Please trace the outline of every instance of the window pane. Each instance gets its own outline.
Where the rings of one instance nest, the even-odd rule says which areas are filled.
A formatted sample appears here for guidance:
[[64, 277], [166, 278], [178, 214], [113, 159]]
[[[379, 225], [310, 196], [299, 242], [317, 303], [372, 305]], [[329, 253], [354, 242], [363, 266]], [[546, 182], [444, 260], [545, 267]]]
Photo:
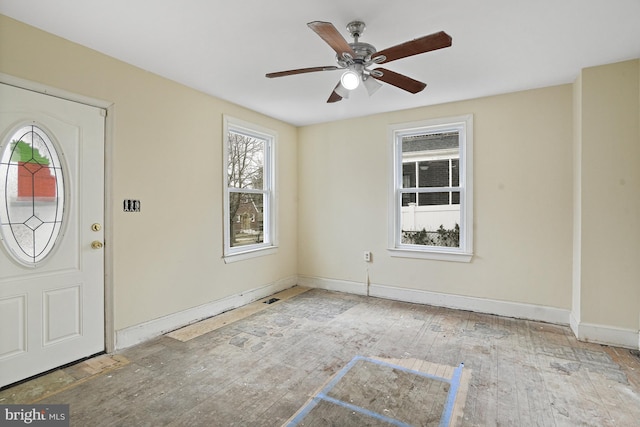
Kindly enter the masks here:
[[44, 130], [33, 124], [19, 129], [4, 142], [4, 148], [0, 154], [0, 237], [13, 256], [22, 263], [34, 265], [43, 260], [52, 250], [60, 234], [64, 211], [64, 178], [59, 155], [54, 146], [51, 139]]
[[402, 185], [403, 188], [411, 188], [416, 187], [416, 165], [414, 161], [409, 163], [403, 163], [402, 168], [403, 168]]
[[415, 204], [416, 202], [416, 193], [403, 193], [402, 196], [402, 206], [407, 206], [411, 203]]
[[233, 247], [257, 244], [264, 241], [263, 215], [264, 211], [264, 194], [229, 192], [230, 222], [230, 246]]
[[460, 192], [458, 191], [456, 192], [452, 192], [451, 195], [452, 199], [451, 203], [454, 204], [459, 205], [460, 203]]
[[439, 160], [437, 161], [425, 161], [419, 162], [418, 169], [418, 181], [419, 187], [449, 187], [449, 160]]
[[457, 206], [453, 206], [447, 209], [435, 211], [419, 207], [403, 207], [401, 213], [401, 243], [413, 245], [447, 247], [460, 247], [460, 211]]
[[418, 200], [419, 200], [418, 205], [421, 206], [446, 205], [449, 205], [449, 198], [450, 192], [438, 192], [436, 193], [420, 193]]
[[264, 161], [265, 141], [261, 139], [234, 132], [228, 132], [228, 161], [227, 166], [228, 186], [233, 188], [264, 189]]
[[456, 158], [451, 160], [451, 165], [452, 185], [454, 187], [458, 187], [459, 185], [459, 160], [460, 159]]
[[457, 149], [459, 148], [459, 132], [453, 132], [426, 134], [411, 136], [406, 136], [402, 138], [402, 153], [417, 153], [427, 151], [433, 152], [437, 151]]
[[448, 187], [458, 187], [460, 183], [459, 162], [460, 151], [459, 147], [460, 135], [458, 131], [417, 134], [401, 137], [402, 153], [402, 188], [412, 187], [433, 189], [438, 191], [426, 193], [403, 193], [401, 211], [401, 243], [411, 245], [451, 247], [460, 247], [459, 237], [460, 233], [460, 191], [441, 191]]

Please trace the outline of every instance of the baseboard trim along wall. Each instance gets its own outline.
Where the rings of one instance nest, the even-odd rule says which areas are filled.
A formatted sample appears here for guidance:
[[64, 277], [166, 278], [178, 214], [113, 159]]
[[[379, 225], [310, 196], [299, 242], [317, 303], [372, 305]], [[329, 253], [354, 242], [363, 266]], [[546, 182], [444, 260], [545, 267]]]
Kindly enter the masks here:
[[309, 287], [377, 297], [406, 302], [410, 302], [508, 317], [545, 322], [562, 325], [569, 325], [576, 337], [582, 341], [633, 349], [640, 349], [640, 331], [631, 330], [602, 325], [579, 323], [569, 310], [545, 306], [456, 295], [381, 285], [371, 284], [367, 287], [365, 283], [353, 282], [314, 277], [307, 277], [301, 276], [298, 280], [298, 285]]
[[367, 289], [364, 283], [330, 279], [316, 277], [298, 276], [298, 285], [306, 287], [323, 289], [328, 290], [360, 295], [367, 295]]
[[587, 323], [582, 323], [577, 320], [574, 315], [571, 315], [571, 328], [576, 337], [581, 341], [614, 346], [632, 349], [640, 349], [640, 333], [639, 331], [603, 325]]
[[270, 284], [256, 288], [199, 306], [116, 331], [116, 350], [124, 349], [193, 323], [245, 305], [290, 288], [296, 285], [394, 300], [469, 311], [570, 326], [577, 338], [582, 341], [640, 350], [640, 335], [639, 331], [578, 322], [569, 310], [545, 306], [449, 294], [374, 284], [368, 286], [364, 283], [307, 276], [299, 276], [282, 279]]
[[297, 278], [293, 276], [275, 282], [218, 300], [146, 322], [116, 331], [116, 350], [121, 350], [196, 322], [245, 305], [295, 286], [297, 282]]
[[476, 312], [564, 325], [569, 325], [570, 311], [553, 307], [541, 306], [537, 305], [464, 296], [373, 284], [367, 285], [363, 283], [343, 281], [313, 277], [299, 277], [298, 284], [301, 286], [312, 287], [395, 300], [470, 311]]

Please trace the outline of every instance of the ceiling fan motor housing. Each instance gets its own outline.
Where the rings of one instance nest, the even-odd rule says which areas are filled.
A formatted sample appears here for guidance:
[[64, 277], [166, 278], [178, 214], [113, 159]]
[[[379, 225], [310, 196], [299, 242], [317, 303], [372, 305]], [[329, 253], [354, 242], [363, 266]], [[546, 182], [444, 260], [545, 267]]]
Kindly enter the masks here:
[[347, 24], [346, 28], [354, 39], [354, 42], [348, 43], [355, 54], [353, 58], [349, 55], [340, 54], [336, 55], [336, 60], [341, 67], [348, 68], [354, 65], [370, 65], [366, 63], [370, 61], [372, 55], [377, 51], [373, 45], [366, 43], [360, 42], [359, 38], [367, 27], [363, 21], [355, 20]]
[[345, 59], [344, 55], [336, 55], [336, 59], [338, 63], [341, 67], [348, 67], [350, 64], [350, 62], [363, 64], [369, 61], [372, 55], [377, 51], [373, 45], [367, 43], [359, 42], [348, 43], [356, 55], [354, 58], [349, 58]]

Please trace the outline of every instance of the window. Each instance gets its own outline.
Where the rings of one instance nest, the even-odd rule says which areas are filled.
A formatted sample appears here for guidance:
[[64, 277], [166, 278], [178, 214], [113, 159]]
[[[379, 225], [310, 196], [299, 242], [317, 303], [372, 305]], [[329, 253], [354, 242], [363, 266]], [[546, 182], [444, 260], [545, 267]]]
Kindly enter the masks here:
[[224, 253], [225, 261], [233, 261], [274, 252], [276, 246], [275, 235], [274, 170], [274, 149], [276, 138], [275, 132], [225, 116], [224, 121], [224, 210]]
[[390, 126], [390, 141], [392, 149], [393, 175], [390, 188], [390, 251], [393, 256], [399, 256], [469, 262], [472, 254], [472, 116], [466, 116]]
[[30, 267], [37, 267], [52, 251], [61, 233], [64, 217], [65, 196], [64, 177], [60, 156], [49, 134], [42, 128], [33, 124], [22, 126], [7, 137], [5, 141], [0, 141], [0, 239], [17, 262]]

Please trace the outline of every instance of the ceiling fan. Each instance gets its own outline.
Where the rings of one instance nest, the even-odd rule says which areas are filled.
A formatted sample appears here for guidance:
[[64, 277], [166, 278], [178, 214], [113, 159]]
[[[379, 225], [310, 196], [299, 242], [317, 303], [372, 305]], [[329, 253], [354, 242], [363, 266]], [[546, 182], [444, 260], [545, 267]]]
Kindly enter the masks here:
[[347, 29], [354, 39], [353, 43], [348, 43], [331, 22], [314, 21], [306, 24], [316, 33], [336, 52], [337, 66], [325, 66], [296, 69], [265, 74], [267, 78], [271, 78], [322, 71], [345, 70], [336, 86], [327, 101], [329, 104], [349, 97], [349, 92], [357, 87], [362, 83], [371, 96], [381, 85], [378, 80], [392, 85], [414, 94], [423, 90], [427, 84], [384, 68], [369, 69], [371, 66], [390, 62], [399, 59], [451, 46], [452, 38], [446, 33], [442, 31], [425, 36], [379, 51], [371, 44], [360, 42], [359, 39], [366, 27], [364, 22], [356, 20], [347, 24]]

